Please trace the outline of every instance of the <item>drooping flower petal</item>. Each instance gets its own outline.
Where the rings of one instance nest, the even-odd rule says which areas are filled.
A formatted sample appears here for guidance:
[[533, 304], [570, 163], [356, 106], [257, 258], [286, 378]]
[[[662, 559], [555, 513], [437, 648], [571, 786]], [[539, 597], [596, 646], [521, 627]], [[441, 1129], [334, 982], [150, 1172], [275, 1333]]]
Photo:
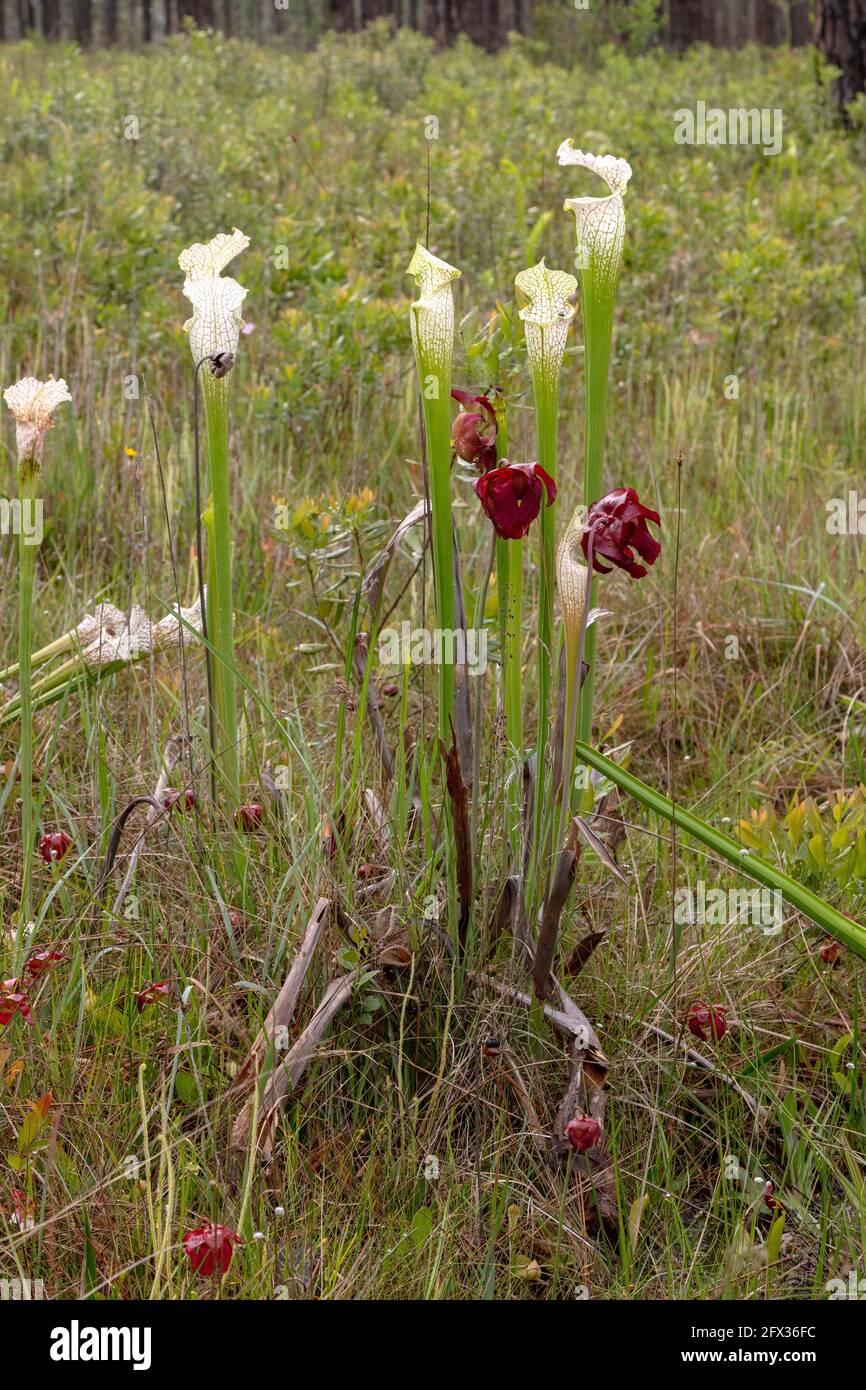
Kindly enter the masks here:
[[[462, 390], [452, 388], [451, 396], [467, 408], [456, 417], [452, 425], [452, 445], [458, 457], [476, 467], [483, 473], [496, 466], [496, 453], [497, 420], [495, 410], [487, 396], [481, 395], [474, 396]], [[480, 406], [480, 411], [473, 411], [468, 408], [473, 405]]]
[[548, 269], [543, 258], [538, 264], [519, 273], [515, 279], [518, 301], [522, 306], [519, 315], [524, 324], [527, 346], [533, 375], [548, 388], [555, 386], [560, 371], [570, 324], [575, 314], [575, 308], [569, 301], [577, 290], [577, 280], [570, 273]]
[[413, 344], [418, 365], [422, 391], [433, 388], [433, 384], [425, 379], [434, 376], [440, 394], [449, 378], [454, 336], [454, 312], [452, 284], [462, 274], [459, 270], [434, 255], [418, 243], [407, 270], [416, 280], [420, 297], [410, 305], [410, 319]]
[[55, 380], [51, 375], [45, 383], [33, 377], [24, 378], [4, 390], [4, 398], [16, 421], [16, 438], [19, 466], [31, 463], [37, 468], [41, 467], [45, 434], [53, 425], [53, 414], [59, 404], [72, 401], [64, 379]]
[[167, 997], [169, 992], [169, 981], [160, 981], [149, 984], [135, 995], [136, 1007], [139, 1014], [147, 1006], [158, 1002], [162, 998]]
[[38, 977], [49, 972], [61, 963], [66, 961], [70, 958], [59, 952], [47, 950], [31, 954], [27, 961], [25, 969], [33, 978]]
[[241, 1238], [230, 1228], [217, 1224], [195, 1229], [185, 1234], [183, 1238], [183, 1246], [195, 1273], [210, 1277], [217, 1271], [223, 1275], [228, 1269], [232, 1260], [234, 1244], [243, 1245]]
[[660, 553], [661, 545], [647, 529], [647, 520], [660, 525], [659, 513], [643, 506], [633, 488], [617, 488], [590, 506], [587, 511], [581, 542], [584, 554], [589, 561], [591, 537], [593, 569], [601, 573], [611, 573], [610, 565], [601, 564], [602, 558], [627, 572], [632, 578], [639, 579], [647, 574], [646, 566], [636, 563], [632, 547], [648, 565], [652, 565]]
[[513, 464], [503, 459], [498, 467], [483, 474], [476, 482], [475, 489], [484, 510], [491, 521], [497, 534], [504, 539], [518, 540], [526, 536], [532, 523], [539, 514], [546, 489], [549, 506], [556, 499], [556, 486], [552, 479], [538, 463], [524, 464]]
[[26, 1023], [32, 1026], [34, 1021], [30, 1007], [29, 997], [20, 980], [14, 978], [4, 981], [0, 981], [0, 1027], [5, 1027], [18, 1012]]
[[248, 291], [233, 278], [221, 276], [221, 272], [228, 263], [249, 245], [250, 238], [234, 227], [231, 234], [219, 233], [206, 244], [196, 243], [182, 252], [178, 259], [179, 266], [186, 276], [182, 292], [193, 304], [194, 314], [184, 325], [184, 330], [188, 332], [192, 354], [196, 364], [203, 358], [223, 354], [232, 358], [236, 354], [239, 336], [243, 323], [240, 309]]

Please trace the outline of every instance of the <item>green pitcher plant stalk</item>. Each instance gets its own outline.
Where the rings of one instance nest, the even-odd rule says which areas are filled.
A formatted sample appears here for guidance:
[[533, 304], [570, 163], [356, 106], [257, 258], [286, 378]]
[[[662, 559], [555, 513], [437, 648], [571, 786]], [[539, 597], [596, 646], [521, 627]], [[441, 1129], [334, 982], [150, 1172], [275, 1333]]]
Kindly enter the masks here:
[[[415, 277], [419, 295], [410, 307], [410, 322], [422, 407], [431, 516], [436, 624], [442, 630], [453, 632], [456, 627], [453, 526], [451, 502], [451, 371], [454, 336], [454, 310], [452, 284], [462, 273], [418, 243], [406, 272]], [[456, 688], [454, 660], [445, 660], [445, 648], [451, 645], [443, 643], [443, 659], [439, 666], [439, 736], [450, 747]]]
[[197, 243], [182, 252], [177, 263], [186, 276], [182, 292], [192, 302], [194, 313], [184, 326], [202, 388], [206, 428], [210, 499], [203, 518], [208, 532], [208, 598], [206, 612], [208, 642], [215, 658], [213, 676], [214, 721], [212, 754], [214, 770], [228, 797], [230, 810], [233, 814], [240, 804], [240, 765], [237, 710], [237, 680], [234, 653], [232, 568], [232, 539], [228, 445], [229, 374], [233, 365], [243, 322], [240, 309], [248, 291], [235, 280], [220, 273], [228, 263], [249, 245], [249, 238], [235, 227], [230, 234], [219, 233], [206, 244]]
[[710, 826], [696, 815], [640, 780], [609, 757], [582, 741], [577, 741], [576, 754], [581, 761], [602, 774], [622, 791], [633, 797], [646, 808], [686, 832], [737, 869], [751, 876], [763, 885], [779, 892], [787, 903], [850, 949], [862, 959], [866, 959], [866, 927], [840, 912], [816, 894], [774, 866], [741, 846], [730, 836]]
[[[571, 139], [563, 142], [556, 153], [560, 165], [582, 167], [600, 176], [611, 190], [607, 198], [583, 197], [566, 200], [563, 208], [574, 216], [575, 259], [580, 285], [585, 352], [584, 507], [602, 495], [608, 382], [615, 298], [624, 241], [625, 223], [623, 199], [632, 171], [627, 161], [610, 155], [598, 156], [578, 150]], [[586, 658], [589, 670], [580, 695], [579, 732], [582, 740], [588, 740], [591, 732], [595, 668], [595, 633], [591, 628], [586, 635]], [[595, 602], [595, 582], [588, 601]]]
[[21, 827], [22, 879], [19, 933], [30, 919], [32, 904], [32, 861], [34, 826], [33, 803], [33, 706], [31, 652], [33, 643], [33, 606], [35, 582], [36, 550], [30, 528], [23, 524], [25, 509], [32, 511], [38, 500], [45, 436], [53, 424], [53, 413], [59, 404], [72, 400], [65, 382], [51, 377], [45, 383], [29, 376], [4, 390], [4, 398], [15, 419], [18, 463], [18, 490], [19, 514], [18, 537], [19, 571], [18, 675], [21, 725], [19, 760], [22, 812]]
[[[518, 273], [515, 283], [531, 369], [535, 412], [537, 461], [558, 488], [557, 441], [559, 380], [568, 332], [575, 313], [571, 300], [578, 290], [577, 280], [570, 273], [548, 269], [543, 258], [538, 264]], [[556, 548], [556, 511], [546, 506], [540, 514], [541, 547], [536, 659], [537, 673], [538, 722], [536, 748], [536, 794], [534, 803], [533, 864], [537, 867], [546, 797], [544, 793], [549, 742], [553, 648], [552, 620], [554, 597], [554, 572]]]

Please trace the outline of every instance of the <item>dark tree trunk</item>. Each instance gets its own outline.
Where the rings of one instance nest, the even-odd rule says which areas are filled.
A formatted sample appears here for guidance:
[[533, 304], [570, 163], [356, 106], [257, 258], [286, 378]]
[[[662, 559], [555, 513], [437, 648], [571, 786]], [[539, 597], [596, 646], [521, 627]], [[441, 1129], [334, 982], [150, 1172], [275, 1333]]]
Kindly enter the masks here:
[[92, 10], [91, 0], [74, 0], [73, 9], [73, 32], [75, 40], [81, 47], [87, 47], [91, 44], [93, 35]]
[[18, 0], [18, 10], [20, 31], [22, 37], [36, 28], [36, 21], [34, 5], [32, 0]]
[[222, 11], [222, 25], [223, 31], [227, 37], [231, 37], [232, 33], [232, 23], [231, 0], [223, 0]]
[[118, 42], [118, 11], [117, 0], [105, 0], [104, 13], [105, 43], [110, 47]]
[[842, 111], [855, 96], [866, 89], [866, 0], [817, 0], [815, 18], [815, 43], [822, 55], [842, 72], [835, 86], [836, 97]]
[[151, 43], [152, 39], [152, 7], [151, 0], [141, 0], [142, 24], [142, 39], [145, 44]]
[[60, 17], [58, 0], [42, 0], [42, 31], [45, 38], [51, 40], [58, 40], [60, 33]]

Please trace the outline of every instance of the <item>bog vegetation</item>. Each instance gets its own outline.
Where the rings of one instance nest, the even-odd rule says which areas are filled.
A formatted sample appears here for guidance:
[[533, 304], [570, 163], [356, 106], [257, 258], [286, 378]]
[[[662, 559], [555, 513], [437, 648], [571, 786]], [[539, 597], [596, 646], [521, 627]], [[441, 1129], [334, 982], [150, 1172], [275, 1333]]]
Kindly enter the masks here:
[[[3, 535], [0, 1025], [0, 1277], [42, 1279], [49, 1297], [822, 1297], [861, 1260], [866, 1212], [861, 987], [866, 858], [863, 664], [862, 351], [866, 226], [858, 184], [863, 136], [837, 129], [825, 74], [808, 51], [624, 55], [568, 71], [520, 39], [496, 55], [374, 27], [296, 58], [193, 32], [141, 57], [24, 43], [3, 50], [0, 382], [61, 377], [70, 388], [46, 436], [33, 605], [17, 603], [24, 543]], [[585, 170], [556, 163], [565, 140], [631, 162], [603, 436], [593, 407], [585, 282], [559, 373], [557, 429], [533, 371], [514, 277], [539, 263], [572, 273], [576, 232], [563, 200], [608, 191]], [[555, 461], [556, 501], [535, 473], [540, 511], [525, 540], [492, 540], [497, 502], [471, 462], [450, 464], [450, 398], [432, 395], [408, 309], [420, 292], [406, 271], [418, 241], [456, 268], [451, 374], [497, 464]], [[545, 588], [549, 557], [577, 507], [633, 487], [663, 549], [637, 583], [621, 572], [602, 576], [595, 621]], [[247, 289], [225, 379], [187, 341], [180, 252], [238, 227], [250, 241], [227, 270]], [[391, 662], [378, 631], [460, 627], [460, 606], [483, 627], [487, 669], [468, 679], [475, 747], [459, 749], [464, 694], [436, 664]], [[784, 109], [782, 152], [676, 144], [674, 113], [698, 100], [740, 108]], [[558, 635], [564, 620], [565, 729], [580, 734], [575, 781], [555, 765]], [[11, 520], [20, 465], [7, 412], [1, 484]], [[558, 885], [564, 904], [552, 938], [535, 930]], [[599, 487], [584, 495], [584, 431], [606, 443], [587, 460]], [[19, 680], [21, 618], [35, 669]], [[547, 630], [553, 654], [545, 680], [536, 637]], [[228, 506], [204, 509], [225, 482]]]

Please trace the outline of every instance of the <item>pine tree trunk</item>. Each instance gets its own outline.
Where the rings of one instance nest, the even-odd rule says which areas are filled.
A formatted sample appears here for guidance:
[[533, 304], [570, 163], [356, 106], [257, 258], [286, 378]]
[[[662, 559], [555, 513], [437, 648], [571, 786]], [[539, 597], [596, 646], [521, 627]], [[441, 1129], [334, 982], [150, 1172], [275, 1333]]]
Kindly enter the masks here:
[[60, 33], [60, 17], [58, 0], [42, 0], [42, 28], [43, 36], [49, 40], [58, 40]]
[[93, 34], [92, 5], [91, 0], [74, 0], [73, 9], [73, 32], [76, 43], [83, 48], [91, 45]]
[[118, 42], [118, 9], [117, 0], [105, 0], [104, 13], [104, 38], [107, 46], [112, 46]]
[[815, 43], [822, 55], [842, 72], [835, 86], [836, 97], [842, 111], [855, 96], [866, 89], [866, 0], [817, 0], [815, 19]]

